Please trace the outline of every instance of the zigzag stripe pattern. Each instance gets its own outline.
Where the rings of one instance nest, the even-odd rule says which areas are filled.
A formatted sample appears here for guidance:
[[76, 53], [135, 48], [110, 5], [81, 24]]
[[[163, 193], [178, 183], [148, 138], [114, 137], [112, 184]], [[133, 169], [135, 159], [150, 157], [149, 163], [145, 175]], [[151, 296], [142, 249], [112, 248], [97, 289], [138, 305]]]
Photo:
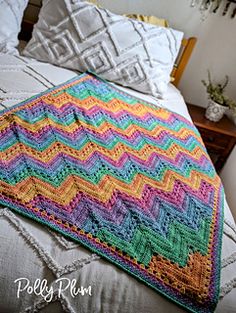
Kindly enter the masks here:
[[196, 128], [184, 118], [179, 115], [132, 97], [91, 74], [82, 74], [71, 81], [32, 98], [2, 113], [0, 117], [0, 204], [47, 225], [79, 242], [117, 265], [191, 312], [213, 312], [218, 300], [219, 290], [223, 210], [223, 188]]

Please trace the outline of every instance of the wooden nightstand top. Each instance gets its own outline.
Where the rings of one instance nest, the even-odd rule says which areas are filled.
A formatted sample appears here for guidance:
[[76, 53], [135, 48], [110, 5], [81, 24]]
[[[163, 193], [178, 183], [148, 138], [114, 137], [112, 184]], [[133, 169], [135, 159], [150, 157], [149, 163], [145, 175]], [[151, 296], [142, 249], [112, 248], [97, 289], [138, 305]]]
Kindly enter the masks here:
[[187, 104], [188, 109], [195, 126], [210, 130], [225, 135], [231, 136], [236, 138], [236, 127], [232, 121], [231, 121], [225, 116], [218, 122], [212, 122], [205, 118], [205, 108], [204, 108], [190, 104]]

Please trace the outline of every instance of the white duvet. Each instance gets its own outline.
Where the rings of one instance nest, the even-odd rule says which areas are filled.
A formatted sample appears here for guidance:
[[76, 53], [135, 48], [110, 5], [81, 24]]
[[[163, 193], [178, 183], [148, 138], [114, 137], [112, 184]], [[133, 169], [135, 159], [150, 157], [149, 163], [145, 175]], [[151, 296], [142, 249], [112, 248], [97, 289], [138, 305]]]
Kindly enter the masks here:
[[[0, 208], [0, 313], [17, 313], [30, 312], [53, 313], [67, 312], [74, 313], [172, 313], [185, 312], [181, 308], [107, 261], [92, 253], [78, 244], [70, 241], [33, 221], [22, 217], [5, 208]], [[71, 78], [75, 76], [75, 72], [70, 71], [30, 59], [5, 55], [0, 55], [0, 109], [8, 107]], [[222, 255], [222, 267], [220, 300], [215, 312], [222, 313], [236, 313], [236, 227], [227, 203], [225, 201], [225, 216]], [[182, 96], [174, 86], [169, 85], [168, 91], [165, 95], [165, 100], [160, 101], [136, 92], [124, 89], [138, 97], [175, 111], [191, 120]], [[41, 283], [41, 292], [36, 288], [38, 295], [33, 292], [36, 282]], [[28, 288], [21, 291], [19, 287], [23, 288], [28, 283]], [[43, 287], [43, 282], [48, 284]], [[76, 285], [73, 289], [73, 281]], [[20, 278], [17, 283], [13, 282]], [[49, 287], [47, 291], [44, 287]]]

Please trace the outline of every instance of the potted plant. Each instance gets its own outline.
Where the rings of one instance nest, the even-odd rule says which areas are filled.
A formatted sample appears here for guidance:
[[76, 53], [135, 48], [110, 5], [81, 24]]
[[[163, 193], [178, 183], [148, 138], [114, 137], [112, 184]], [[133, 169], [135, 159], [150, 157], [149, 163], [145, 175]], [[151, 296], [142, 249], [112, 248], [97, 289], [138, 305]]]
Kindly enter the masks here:
[[208, 94], [209, 99], [209, 103], [205, 114], [206, 118], [207, 118], [212, 121], [217, 122], [222, 118], [225, 112], [229, 109], [231, 109], [231, 111], [235, 116], [236, 114], [236, 102], [224, 95], [224, 93], [225, 89], [228, 84], [229, 80], [229, 78], [226, 74], [225, 81], [221, 83], [213, 83], [211, 78], [210, 71], [208, 71], [208, 83], [204, 80], [202, 80], [203, 85], [206, 87], [206, 90]]

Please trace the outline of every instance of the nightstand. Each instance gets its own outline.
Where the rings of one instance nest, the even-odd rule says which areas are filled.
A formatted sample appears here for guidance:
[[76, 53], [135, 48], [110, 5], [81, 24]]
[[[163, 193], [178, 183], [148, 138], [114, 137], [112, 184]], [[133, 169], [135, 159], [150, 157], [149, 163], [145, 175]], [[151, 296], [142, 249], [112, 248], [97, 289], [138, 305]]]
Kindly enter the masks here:
[[191, 104], [187, 104], [188, 109], [194, 124], [198, 129], [201, 135], [208, 152], [218, 173], [225, 163], [229, 155], [236, 143], [236, 126], [225, 116], [218, 122], [212, 122], [205, 118], [205, 108], [199, 107]]

